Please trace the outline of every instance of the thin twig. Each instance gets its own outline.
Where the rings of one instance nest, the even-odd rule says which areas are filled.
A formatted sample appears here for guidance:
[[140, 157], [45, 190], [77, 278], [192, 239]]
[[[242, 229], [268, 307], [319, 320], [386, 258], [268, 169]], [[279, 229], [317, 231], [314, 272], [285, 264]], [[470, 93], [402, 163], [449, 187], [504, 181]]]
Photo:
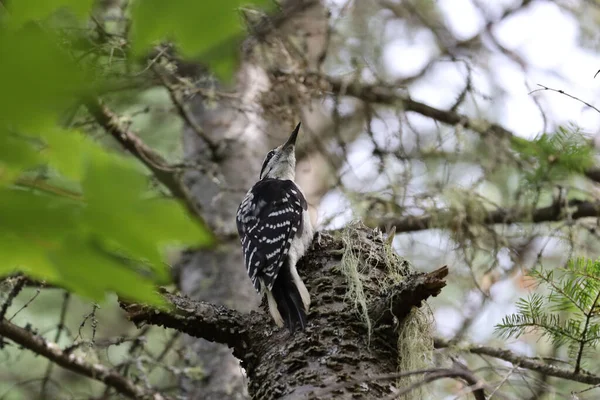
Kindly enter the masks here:
[[[489, 356], [509, 362], [516, 366], [549, 375], [555, 377], [591, 385], [596, 385], [600, 384], [600, 376], [583, 372], [575, 373], [571, 370], [550, 365], [536, 359], [518, 355], [508, 350], [488, 346], [469, 344], [460, 344], [455, 347], [457, 350], [473, 354]], [[440, 338], [436, 338], [434, 342], [435, 348], [441, 348], [454, 347], [448, 340]]]
[[[58, 343], [64, 328], [65, 327], [66, 313], [71, 296], [70, 292], [65, 291], [63, 295], [63, 301], [59, 318], [59, 322], [57, 326], [57, 330], [54, 339], [54, 343]], [[53, 362], [49, 361], [42, 383], [40, 393], [40, 399], [46, 398], [47, 385], [50, 379], [54, 364]]]
[[63, 352], [56, 343], [47, 341], [42, 337], [3, 319], [0, 323], [0, 335], [50, 360], [60, 366], [64, 368], [79, 374], [104, 383], [111, 386], [120, 393], [130, 398], [142, 400], [148, 399], [157, 400], [168, 400], [166, 396], [145, 389], [133, 383], [125, 377], [101, 364], [87, 362], [83, 358]]
[[10, 322], [23, 310], [29, 306], [39, 295], [41, 292], [41, 288], [36, 288], [36, 291], [34, 295], [22, 306], [7, 320]]
[[184, 204], [192, 215], [203, 221], [199, 207], [190, 195], [180, 178], [180, 170], [169, 165], [167, 161], [159, 154], [144, 143], [138, 136], [128, 129], [124, 128], [120, 126], [118, 116], [115, 114], [97, 99], [93, 98], [88, 98], [84, 103], [89, 112], [101, 126], [127, 150], [146, 166], [151, 170], [156, 179], [164, 185], [171, 193], [176, 198], [180, 199]]
[[213, 160], [218, 160], [220, 152], [220, 145], [214, 141], [212, 139], [197, 122], [194, 116], [192, 115], [187, 106], [180, 97], [180, 95], [176, 87], [170, 83], [168, 79], [158, 67], [153, 66], [152, 69], [162, 82], [162, 84], [167, 90], [170, 96], [172, 102], [179, 114], [192, 129], [205, 143], [209, 149]]
[[543, 91], [552, 91], [566, 96], [580, 102], [581, 103], [590, 108], [591, 108], [597, 112], [600, 113], [600, 109], [585, 101], [562, 90], [548, 87], [541, 84], [536, 84], [542, 88], [540, 89], [536, 89], [529, 92], [530, 95], [536, 92]]
[[467, 370], [459, 369], [434, 368], [428, 369], [379, 375], [371, 376], [365, 376], [351, 381], [334, 384], [322, 389], [317, 389], [312, 392], [312, 398], [319, 398], [326, 394], [343, 388], [350, 387], [363, 383], [376, 381], [396, 379], [409, 376], [425, 374], [423, 380], [415, 383], [407, 387], [400, 391], [394, 393], [392, 398], [399, 398], [403, 395], [425, 384], [439, 379], [450, 378], [457, 378], [465, 380], [473, 390], [473, 394], [477, 400], [485, 400], [485, 393], [482, 387], [482, 382]]
[[13, 285], [8, 294], [6, 299], [2, 305], [0, 309], [0, 320], [1, 322], [4, 318], [8, 309], [12, 304], [14, 300], [18, 295], [24, 286], [27, 279], [23, 276], [20, 275], [15, 277], [8, 278], [3, 282], [14, 281]]
[[589, 308], [588, 312], [585, 313], [585, 323], [582, 332], [583, 337], [580, 342], [575, 365], [574, 373], [579, 373], [581, 369], [581, 363], [584, 350], [585, 346], [588, 342], [588, 333], [589, 325], [593, 316], [595, 316], [597, 311], [596, 306], [600, 298], [600, 291], [598, 291], [591, 306]]

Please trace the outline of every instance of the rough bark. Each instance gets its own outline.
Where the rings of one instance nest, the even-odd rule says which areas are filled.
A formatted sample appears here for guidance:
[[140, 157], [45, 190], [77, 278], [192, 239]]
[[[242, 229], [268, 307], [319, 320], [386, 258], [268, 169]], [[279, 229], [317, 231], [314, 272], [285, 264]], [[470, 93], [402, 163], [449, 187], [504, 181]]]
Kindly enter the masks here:
[[[190, 335], [227, 344], [246, 370], [249, 392], [253, 399], [376, 399], [393, 394], [398, 390], [394, 379], [377, 377], [393, 375], [398, 369], [398, 336], [404, 319], [414, 307], [419, 307], [428, 297], [437, 295], [445, 284], [446, 267], [429, 274], [413, 273], [407, 263], [398, 257], [392, 257], [395, 265], [390, 265], [389, 246], [378, 233], [367, 228], [354, 226], [349, 229], [353, 238], [350, 244], [342, 232], [321, 235], [309, 252], [299, 263], [299, 270], [311, 294], [312, 302], [307, 330], [291, 335], [284, 329], [278, 329], [272, 321], [264, 304], [259, 312], [243, 313], [173, 295], [165, 295], [174, 306], [174, 311], [160, 312], [130, 305], [127, 309], [132, 320], [137, 323], [150, 323], [177, 329]], [[359, 261], [358, 267], [372, 325], [370, 332], [360, 311], [349, 294], [349, 283], [353, 279], [343, 266], [344, 256], [349, 250]], [[401, 282], [395, 285], [382, 285], [392, 272], [403, 275]]]
[[[314, 250], [303, 259], [300, 267], [312, 300], [307, 331], [291, 336], [285, 330], [276, 330], [261, 343], [254, 343], [252, 357], [246, 356], [243, 363], [248, 373], [250, 394], [256, 399], [378, 399], [397, 390], [394, 381], [374, 381], [351, 384], [355, 379], [396, 372], [398, 363], [397, 339], [398, 333], [393, 323], [386, 324], [379, 314], [379, 309], [370, 315], [373, 327], [370, 337], [367, 326], [355, 304], [348, 296], [348, 278], [340, 267], [345, 244], [339, 237], [323, 235], [320, 244], [315, 243]], [[386, 299], [389, 293], [382, 293], [379, 283], [386, 277], [388, 267], [383, 260], [385, 242], [368, 230], [357, 230], [361, 243], [367, 246], [357, 246], [354, 250], [357, 257], [362, 260], [360, 268], [365, 297], [372, 300], [369, 304], [379, 304], [380, 299]], [[408, 275], [403, 292], [395, 293], [401, 296], [412, 291], [419, 294], [406, 296], [407, 301], [395, 309], [405, 316], [424, 299], [439, 292], [444, 283], [438, 277], [435, 290], [428, 290], [417, 277]], [[342, 382], [349, 384], [336, 390], [324, 393], [320, 390]]]

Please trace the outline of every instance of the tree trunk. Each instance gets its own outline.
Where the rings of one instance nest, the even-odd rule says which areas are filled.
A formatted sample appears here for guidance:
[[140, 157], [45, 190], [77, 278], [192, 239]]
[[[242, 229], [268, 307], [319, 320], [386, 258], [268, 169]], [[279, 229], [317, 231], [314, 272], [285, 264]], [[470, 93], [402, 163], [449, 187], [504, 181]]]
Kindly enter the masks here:
[[166, 295], [175, 306], [175, 312], [162, 312], [129, 306], [130, 319], [137, 323], [145, 322], [174, 328], [193, 336], [227, 344], [246, 370], [249, 394], [252, 398], [261, 400], [313, 398], [318, 399], [376, 399], [396, 393], [402, 381], [381, 379], [381, 375], [387, 375], [406, 370], [402, 365], [413, 365], [433, 350], [433, 342], [429, 334], [429, 320], [416, 319], [414, 307], [421, 307], [422, 301], [441, 292], [448, 269], [444, 267], [428, 274], [415, 274], [406, 261], [394, 254], [380, 232], [354, 225], [343, 230], [320, 235], [297, 266], [312, 297], [307, 329], [292, 335], [286, 330], [275, 327], [264, 303], [261, 312], [239, 313], [221, 306], [203, 303], [172, 295]]
[[[180, 263], [178, 272], [180, 288], [195, 299], [226, 305], [240, 311], [248, 311], [257, 307], [259, 299], [252, 286], [244, 268], [241, 250], [235, 226], [235, 212], [246, 191], [258, 180], [260, 165], [269, 148], [277, 146], [282, 139], [287, 136], [298, 121], [300, 112], [307, 102], [299, 100], [285, 88], [274, 89], [272, 79], [268, 72], [269, 68], [298, 68], [298, 54], [302, 55], [301, 66], [316, 69], [321, 61], [325, 50], [327, 29], [327, 14], [323, 4], [314, 0], [295, 0], [285, 2], [280, 14], [265, 24], [258, 24], [256, 28], [259, 39], [254, 38], [245, 45], [244, 60], [237, 75], [237, 84], [234, 96], [216, 96], [209, 101], [198, 94], [187, 103], [198, 126], [211, 141], [220, 145], [219, 154], [214, 154], [196, 129], [188, 124], [184, 131], [184, 147], [187, 160], [203, 165], [201, 170], [186, 173], [185, 181], [204, 216], [221, 241], [215, 250], [187, 254]], [[188, 399], [239, 399], [247, 397], [246, 382], [238, 362], [225, 346], [191, 338], [186, 339], [191, 364], [199, 356], [204, 377], [201, 381], [182, 381], [182, 388]], [[304, 48], [295, 48], [296, 54], [289, 54], [280, 40], [272, 40], [276, 35], [290, 41], [292, 35], [302, 35], [301, 40], [293, 43], [304, 43]], [[265, 96], [274, 104], [284, 105], [294, 112], [284, 114], [265, 109]], [[179, 74], [197, 73], [197, 68], [180, 65]]]
[[[242, 359], [248, 375], [250, 393], [254, 399], [295, 399], [306, 398], [331, 399], [379, 399], [398, 390], [395, 381], [368, 380], [368, 378], [396, 372], [401, 361], [398, 350], [398, 337], [407, 326], [404, 322], [414, 306], [419, 306], [426, 297], [437, 295], [444, 285], [445, 268], [432, 275], [415, 275], [407, 263], [394, 255], [380, 235], [366, 228], [354, 226], [332, 235], [324, 234], [298, 266], [312, 298], [308, 329], [291, 336], [287, 331], [275, 329], [266, 312], [257, 329], [269, 327], [271, 332], [256, 339]], [[424, 353], [417, 345], [418, 353], [404, 353], [404, 357], [418, 357]], [[429, 332], [427, 325], [419, 335]], [[426, 338], [414, 338], [417, 343]], [[358, 379], [366, 382], [352, 384]]]

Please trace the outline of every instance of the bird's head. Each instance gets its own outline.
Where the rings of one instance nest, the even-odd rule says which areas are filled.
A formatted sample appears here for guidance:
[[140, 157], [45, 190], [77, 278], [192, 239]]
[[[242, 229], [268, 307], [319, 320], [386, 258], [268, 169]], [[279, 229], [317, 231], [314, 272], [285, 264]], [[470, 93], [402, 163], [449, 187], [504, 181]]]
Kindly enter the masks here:
[[266, 178], [294, 180], [295, 174], [296, 159], [295, 156], [295, 145], [301, 123], [298, 124], [286, 142], [282, 145], [268, 152], [263, 163], [260, 175], [261, 180]]

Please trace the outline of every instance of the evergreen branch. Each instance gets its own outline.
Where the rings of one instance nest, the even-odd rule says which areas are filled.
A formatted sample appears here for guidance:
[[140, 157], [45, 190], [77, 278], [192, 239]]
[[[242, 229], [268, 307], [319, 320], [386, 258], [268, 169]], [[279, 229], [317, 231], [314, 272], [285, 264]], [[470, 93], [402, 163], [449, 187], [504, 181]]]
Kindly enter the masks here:
[[596, 305], [600, 299], [600, 291], [598, 291], [595, 297], [593, 304], [585, 315], [585, 322], [582, 334], [582, 340], [580, 341], [579, 348], [575, 365], [575, 369], [574, 372], [576, 373], [580, 372], [581, 366], [581, 362], [585, 346], [588, 342], [586, 340], [591, 319], [593, 314], [595, 310]]
[[565, 286], [569, 286], [569, 282], [566, 282], [562, 287], [556, 284], [554, 280], [554, 276], [553, 271], [549, 271], [546, 275], [541, 271], [532, 271], [532, 275], [533, 277], [541, 280], [552, 288], [552, 289], [565, 298], [579, 310], [583, 313], [585, 313], [585, 309], [581, 306], [580, 301], [577, 300], [573, 294], [573, 289], [569, 290], [565, 290]]
[[[501, 323], [497, 325], [497, 330], [508, 337], [523, 335], [529, 328], [540, 329], [545, 336], [549, 336], [555, 345], [568, 344], [570, 352], [575, 359], [574, 373], [580, 372], [582, 361], [586, 346], [593, 346], [599, 341], [600, 326], [592, 321], [597, 311], [597, 306], [600, 299], [600, 286], [597, 279], [600, 268], [600, 263], [580, 258], [568, 262], [563, 275], [556, 276], [555, 271], [545, 271], [541, 269], [533, 271], [531, 275], [539, 281], [549, 286], [552, 291], [546, 296], [534, 293], [527, 299], [520, 299], [517, 303], [518, 313], [504, 317]], [[549, 302], [555, 303], [554, 310], [563, 311], [570, 311], [572, 306], [576, 308], [574, 316], [562, 323], [559, 315], [546, 313], [543, 305]]]
[[567, 268], [561, 268], [561, 270], [572, 273], [572, 274], [586, 278], [589, 278], [594, 281], [600, 283], [600, 263], [588, 259], [582, 258], [578, 258], [577, 260], [573, 260], [568, 264]]
[[126, 377], [111, 369], [101, 364], [91, 363], [71, 353], [64, 352], [56, 343], [46, 341], [43, 337], [35, 334], [29, 330], [20, 327], [6, 320], [0, 321], [0, 335], [13, 341], [23, 347], [31, 351], [44, 357], [62, 367], [69, 370], [92, 379], [99, 381], [113, 388], [123, 395], [133, 399], [146, 400], [168, 400], [169, 398], [158, 393], [150, 391], [142, 387], [135, 384]]
[[458, 347], [450, 341], [442, 338], [434, 338], [434, 346], [437, 348], [447, 348], [452, 347], [461, 351], [473, 354], [492, 357], [509, 362], [518, 367], [534, 371], [554, 377], [573, 381], [591, 385], [600, 385], [600, 375], [592, 374], [580, 371], [576, 373], [569, 369], [557, 367], [532, 358], [518, 355], [509, 350], [487, 346], [471, 344], [459, 345]]
[[544, 335], [550, 336], [554, 343], [564, 344], [568, 338], [573, 342], [579, 343], [582, 339], [582, 335], [576, 327], [567, 323], [565, 326], [560, 326], [558, 316], [554, 315], [543, 315], [529, 316], [521, 314], [513, 314], [503, 318], [501, 323], [497, 325], [497, 329], [503, 333], [506, 337], [517, 336], [517, 337], [527, 332], [527, 328], [541, 329]]

